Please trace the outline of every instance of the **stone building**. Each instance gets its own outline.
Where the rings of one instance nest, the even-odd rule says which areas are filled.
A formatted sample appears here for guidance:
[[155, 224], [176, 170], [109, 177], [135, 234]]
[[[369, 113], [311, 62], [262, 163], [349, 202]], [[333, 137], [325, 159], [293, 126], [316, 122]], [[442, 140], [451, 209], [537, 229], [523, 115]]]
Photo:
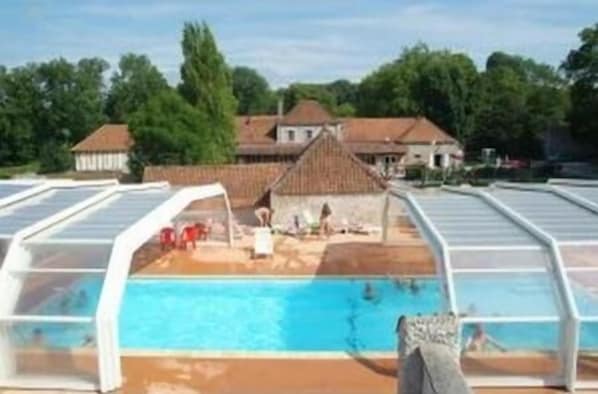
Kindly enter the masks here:
[[406, 166], [425, 165], [431, 168], [445, 168], [461, 165], [463, 156], [461, 144], [425, 117], [377, 118], [334, 118], [315, 100], [302, 100], [286, 114], [237, 117], [238, 146], [237, 151], [237, 161], [241, 163], [266, 162], [295, 162], [305, 146], [325, 128], [346, 145], [349, 150], [378, 173], [387, 176], [401, 176]]
[[306, 210], [317, 220], [324, 203], [328, 203], [333, 213], [333, 225], [345, 222], [374, 226], [381, 226], [386, 192], [386, 185], [382, 178], [360, 160], [335, 136], [333, 131], [324, 129], [304, 147], [295, 163], [258, 163], [211, 166], [150, 166], [145, 168], [144, 182], [167, 181], [174, 185], [197, 185], [215, 182], [221, 182], [228, 193], [235, 214], [238, 220], [247, 224], [254, 224], [253, 210], [258, 206], [268, 206], [274, 210], [274, 224], [285, 226], [291, 223], [295, 215], [301, 216]]
[[[334, 118], [315, 100], [302, 100], [286, 114], [249, 116], [236, 117], [237, 141], [236, 162], [240, 164], [271, 162], [293, 163], [298, 160], [306, 145], [318, 136], [325, 128], [340, 141], [355, 155], [379, 174], [388, 177], [401, 177], [406, 167], [416, 165], [425, 165], [431, 168], [446, 168], [462, 165], [462, 153], [461, 144], [425, 117], [375, 118]], [[77, 159], [77, 171], [95, 171], [126, 168], [127, 152], [131, 145], [131, 138], [128, 133], [127, 125], [104, 125], [72, 149]]]

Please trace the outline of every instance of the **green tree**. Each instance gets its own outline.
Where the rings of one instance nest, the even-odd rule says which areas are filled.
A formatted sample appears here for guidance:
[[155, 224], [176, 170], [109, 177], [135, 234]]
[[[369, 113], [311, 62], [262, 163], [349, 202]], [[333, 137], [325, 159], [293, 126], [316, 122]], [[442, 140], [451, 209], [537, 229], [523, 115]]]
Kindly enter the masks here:
[[0, 66], [0, 165], [17, 165], [24, 164], [34, 159], [36, 151], [34, 132], [37, 125], [37, 115], [41, 109], [41, 100], [38, 87], [36, 83], [37, 66], [32, 64], [8, 71]]
[[210, 142], [211, 151], [209, 157], [209, 162], [228, 162], [233, 160], [236, 146], [236, 133], [234, 121], [237, 103], [233, 94], [231, 74], [222, 55], [218, 50], [214, 37], [206, 24], [186, 23], [184, 27], [182, 44], [183, 58], [183, 63], [181, 67], [181, 82], [179, 90], [184, 98], [204, 115], [209, 122], [209, 126], [200, 130], [204, 135], [204, 140]]
[[233, 92], [238, 102], [238, 115], [266, 114], [275, 106], [274, 102], [276, 101], [274, 96], [270, 90], [268, 83], [264, 77], [260, 75], [257, 71], [248, 67], [234, 67], [232, 74]]
[[392, 63], [386, 64], [362, 80], [359, 87], [357, 113], [363, 116], [408, 116], [425, 115], [465, 144], [475, 129], [475, 121], [478, 104], [478, 76], [474, 63], [464, 54], [454, 54], [448, 51], [431, 51], [426, 45], [420, 44], [411, 48], [405, 49], [399, 58]]
[[108, 63], [99, 58], [81, 59], [76, 65], [61, 58], [40, 65], [38, 69], [39, 86], [42, 99], [42, 109], [39, 115], [39, 120], [36, 137], [41, 141], [55, 140], [61, 142], [63, 137], [69, 145], [75, 143], [82, 139], [106, 120], [103, 110], [104, 103], [103, 96], [104, 87], [103, 74], [108, 68]]
[[120, 58], [118, 71], [114, 72], [111, 78], [111, 84], [106, 101], [106, 113], [112, 122], [126, 122], [127, 117], [138, 109], [152, 97], [160, 92], [169, 88], [166, 80], [157, 68], [152, 64], [147, 56], [129, 53], [124, 55]]
[[324, 85], [312, 84], [294, 83], [284, 90], [283, 95], [285, 113], [291, 109], [301, 100], [306, 99], [310, 99], [318, 101], [322, 105], [331, 113], [335, 113], [337, 103], [335, 97]]
[[199, 111], [188, 103], [176, 92], [166, 90], [151, 99], [129, 118], [129, 128], [135, 142], [130, 154], [130, 163], [131, 171], [137, 178], [141, 178], [145, 165], [172, 164], [186, 164], [209, 163], [217, 161], [213, 154], [215, 141], [209, 140], [209, 134], [204, 131], [211, 126], [205, 114]]
[[570, 51], [562, 66], [572, 83], [570, 91], [571, 105], [569, 116], [572, 130], [577, 137], [586, 142], [592, 144], [593, 148], [598, 151], [598, 23], [593, 26], [583, 29], [579, 35], [581, 42], [579, 47]]
[[479, 129], [472, 147], [475, 151], [485, 147], [494, 147], [502, 154], [508, 154], [513, 156], [538, 158], [542, 156], [541, 135], [552, 127], [565, 125], [565, 116], [568, 106], [567, 90], [565, 83], [556, 70], [548, 65], [515, 55], [497, 52], [490, 55], [487, 61], [487, 68], [482, 77], [481, 102], [477, 124]]
[[39, 153], [38, 157], [39, 161], [39, 173], [54, 173], [66, 171], [73, 167], [73, 158], [69, 149], [69, 147], [66, 143], [55, 140], [51, 140], [39, 147]]

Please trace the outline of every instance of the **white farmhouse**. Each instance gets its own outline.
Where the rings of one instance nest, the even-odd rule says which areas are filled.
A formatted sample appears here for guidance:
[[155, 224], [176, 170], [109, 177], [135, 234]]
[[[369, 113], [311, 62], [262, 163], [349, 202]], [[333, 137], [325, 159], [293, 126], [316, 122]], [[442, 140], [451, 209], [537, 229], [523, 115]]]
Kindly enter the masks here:
[[71, 150], [75, 158], [75, 165], [76, 171], [83, 172], [92, 172], [107, 171], [129, 173], [128, 160], [128, 155], [130, 148], [133, 143], [126, 124], [104, 124], [72, 148]]

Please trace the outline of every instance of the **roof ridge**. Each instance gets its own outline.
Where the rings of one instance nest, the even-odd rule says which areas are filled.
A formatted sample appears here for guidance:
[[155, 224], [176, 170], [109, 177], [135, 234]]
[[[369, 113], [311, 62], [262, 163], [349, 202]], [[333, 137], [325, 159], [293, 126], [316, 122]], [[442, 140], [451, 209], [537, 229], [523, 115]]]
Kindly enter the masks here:
[[365, 175], [376, 183], [382, 190], [386, 189], [387, 185], [378, 175], [373, 172], [342, 142], [327, 128], [324, 128], [316, 137], [305, 146], [298, 159], [286, 172], [282, 174], [276, 182], [274, 182], [270, 188], [271, 191], [276, 191], [287, 178], [291, 176], [300, 169], [304, 162], [311, 157], [307, 155], [311, 149], [315, 150], [317, 146], [325, 142], [328, 137], [341, 149], [342, 153], [348, 157]]

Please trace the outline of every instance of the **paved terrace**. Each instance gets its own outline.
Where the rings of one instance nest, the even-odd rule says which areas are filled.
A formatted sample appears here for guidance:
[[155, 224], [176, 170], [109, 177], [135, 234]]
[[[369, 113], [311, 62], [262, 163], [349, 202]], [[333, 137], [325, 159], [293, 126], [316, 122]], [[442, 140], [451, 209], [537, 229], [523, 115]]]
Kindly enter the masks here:
[[[172, 356], [159, 357], [124, 355], [123, 360], [124, 386], [115, 394], [220, 394], [224, 393], [263, 394], [295, 393], [342, 394], [396, 394], [396, 382], [397, 361], [393, 359], [361, 358], [357, 356], [340, 359], [331, 359], [239, 358], [180, 357]], [[500, 372], [529, 370], [530, 365], [539, 372], [546, 368], [552, 368], [551, 362], [537, 358], [521, 358], [517, 360], [487, 361], [485, 368], [491, 364]], [[503, 389], [475, 389], [476, 394], [545, 394], [560, 393], [565, 391], [555, 388], [507, 388]], [[1, 394], [70, 394], [65, 391], [31, 391], [6, 389], [0, 390]], [[479, 361], [466, 362], [463, 367], [467, 370], [476, 370]], [[85, 369], [86, 360], [80, 358], [72, 367]], [[46, 359], [42, 358], [38, 361], [57, 363], [59, 359], [46, 355]], [[595, 393], [598, 391], [577, 391], [583, 393]]]
[[360, 235], [356, 234], [336, 234], [327, 239], [312, 235], [301, 239], [283, 235], [274, 235], [274, 255], [270, 258], [252, 258], [253, 237], [247, 233], [235, 241], [235, 246], [232, 250], [226, 246], [212, 243], [205, 244], [199, 243], [197, 249], [188, 251], [176, 250], [164, 253], [154, 244], [148, 244], [137, 253], [133, 267], [133, 275], [281, 275], [285, 276], [302, 275], [406, 275], [435, 275], [435, 265], [433, 257], [428, 247], [409, 223], [398, 219], [389, 230], [389, 243], [384, 245], [380, 242], [381, 234]]

